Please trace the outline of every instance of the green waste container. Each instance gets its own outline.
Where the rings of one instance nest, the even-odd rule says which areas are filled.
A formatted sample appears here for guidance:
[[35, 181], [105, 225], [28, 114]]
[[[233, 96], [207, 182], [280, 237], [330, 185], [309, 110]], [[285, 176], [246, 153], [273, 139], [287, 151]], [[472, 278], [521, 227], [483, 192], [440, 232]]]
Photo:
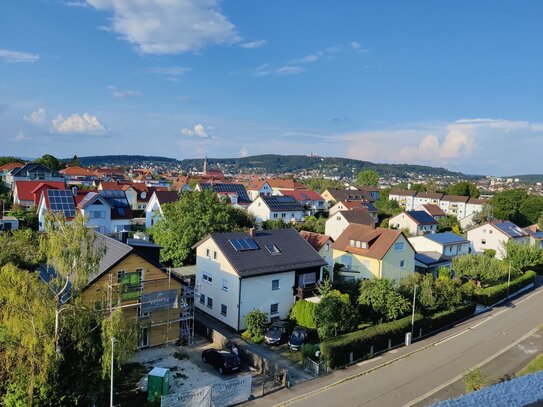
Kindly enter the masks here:
[[148, 374], [148, 401], [158, 401], [162, 395], [166, 395], [169, 393], [170, 371], [168, 368], [154, 367]]

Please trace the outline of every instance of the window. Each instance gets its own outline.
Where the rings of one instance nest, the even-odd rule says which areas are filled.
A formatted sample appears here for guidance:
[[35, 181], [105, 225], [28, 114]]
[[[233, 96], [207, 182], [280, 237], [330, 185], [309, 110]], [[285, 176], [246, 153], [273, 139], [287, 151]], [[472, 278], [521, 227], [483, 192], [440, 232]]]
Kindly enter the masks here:
[[401, 269], [405, 268], [405, 260], [401, 260], [400, 263], [400, 268], [403, 268]]
[[313, 286], [316, 282], [316, 273], [308, 273], [304, 274], [299, 275], [299, 285], [303, 287]]
[[217, 253], [215, 250], [213, 253], [213, 259], [215, 259], [216, 261], [217, 257]]
[[483, 233], [486, 233], [486, 229], [483, 229]]
[[204, 272], [203, 275], [203, 280], [206, 281], [211, 284], [213, 280], [213, 279], [212, 275], [206, 272]]
[[352, 239], [350, 239], [349, 242], [349, 246], [354, 247], [355, 245], [355, 241]]
[[325, 251], [329, 251], [330, 247], [330, 245], [331, 244], [327, 243], [325, 245]]
[[201, 294], [200, 295], [200, 304], [204, 305], [205, 303], [205, 297], [206, 299], [205, 295]]
[[277, 303], [273, 304], [271, 304], [270, 309], [270, 314], [277, 314], [278, 312], [278, 308], [279, 304]]
[[221, 304], [221, 315], [225, 316], [226, 318], [227, 314], [227, 306], [223, 304]]
[[340, 221], [338, 220], [341, 220], [341, 218], [342, 217], [338, 216], [337, 215], [336, 220]]
[[91, 211], [89, 217], [92, 219], [105, 219], [105, 212], [103, 211]]
[[481, 244], [485, 245], [486, 244], [486, 240], [484, 239], [482, 239], [481, 242]]
[[276, 213], [274, 213], [273, 216], [273, 218], [278, 218], [278, 214]]
[[210, 249], [206, 249], [206, 257], [208, 257], [209, 259], [210, 255]]
[[368, 242], [361, 242], [361, 248], [366, 249], [368, 248]]
[[404, 250], [404, 242], [398, 242], [394, 244], [394, 250], [396, 251], [400, 251]]
[[280, 286], [279, 288], [279, 279], [275, 279], [277, 280], [272, 280], [272, 290], [279, 290]]
[[284, 214], [283, 212], [281, 215], [282, 218], [285, 218], [286, 216], [285, 212]]
[[228, 292], [228, 281], [226, 279], [222, 279], [222, 290], [226, 292]]
[[265, 246], [267, 250], [270, 254], [279, 254], [281, 253], [277, 246], [273, 245], [267, 245]]
[[207, 307], [211, 309], [213, 309], [213, 299], [210, 297], [208, 297], [207, 300]]
[[360, 248], [361, 246], [361, 242], [359, 241], [355, 241], [355, 244], [357, 248]]
[[489, 230], [489, 234], [492, 234], [494, 232], [491, 230]]

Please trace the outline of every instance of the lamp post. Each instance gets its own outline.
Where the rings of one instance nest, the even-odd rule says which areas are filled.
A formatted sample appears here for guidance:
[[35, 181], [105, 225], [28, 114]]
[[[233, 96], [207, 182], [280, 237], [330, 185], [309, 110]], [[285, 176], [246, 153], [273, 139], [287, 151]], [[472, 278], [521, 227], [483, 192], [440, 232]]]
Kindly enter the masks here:
[[114, 377], [113, 379], [114, 373], [114, 347], [115, 339], [113, 336], [111, 339], [111, 348], [112, 346], [111, 353], [111, 358], [110, 387], [110, 407], [113, 407], [114, 385]]
[[411, 343], [413, 339], [414, 330], [414, 326], [415, 308], [416, 298], [417, 284], [414, 285], [413, 304], [412, 312], [411, 327]]

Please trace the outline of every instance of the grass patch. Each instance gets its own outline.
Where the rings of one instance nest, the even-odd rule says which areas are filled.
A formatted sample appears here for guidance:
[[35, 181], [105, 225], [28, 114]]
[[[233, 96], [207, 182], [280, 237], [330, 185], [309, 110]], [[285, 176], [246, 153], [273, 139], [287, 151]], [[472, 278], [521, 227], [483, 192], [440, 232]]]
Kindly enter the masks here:
[[543, 354], [541, 354], [536, 357], [529, 363], [520, 371], [516, 374], [517, 377], [528, 374], [537, 372], [543, 370]]
[[177, 359], [180, 360], [187, 360], [189, 359], [189, 355], [184, 352], [175, 352], [173, 356]]

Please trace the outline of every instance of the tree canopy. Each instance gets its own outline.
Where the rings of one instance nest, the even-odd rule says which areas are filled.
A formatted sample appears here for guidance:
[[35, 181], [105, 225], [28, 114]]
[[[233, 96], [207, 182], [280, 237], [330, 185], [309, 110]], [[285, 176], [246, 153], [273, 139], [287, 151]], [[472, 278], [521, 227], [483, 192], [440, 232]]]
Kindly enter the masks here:
[[358, 173], [355, 181], [357, 185], [366, 186], [377, 186], [379, 182], [380, 176], [378, 172], [374, 170], [363, 170]]
[[466, 181], [461, 181], [457, 183], [450, 186], [446, 188], [445, 193], [449, 195], [469, 196], [473, 198], [478, 198], [480, 195], [479, 191], [477, 187], [474, 183]]
[[338, 290], [334, 290], [321, 297], [320, 302], [315, 305], [314, 313], [314, 317], [320, 339], [324, 340], [331, 337], [336, 336], [341, 333], [350, 331], [355, 325], [356, 318], [355, 313], [350, 301], [348, 294], [341, 294]]
[[53, 170], [58, 171], [64, 167], [60, 161], [55, 157], [54, 156], [49, 154], [46, 154], [41, 157], [35, 160], [34, 163], [37, 163], [42, 164], [48, 167]]
[[524, 189], [514, 189], [497, 193], [490, 201], [492, 209], [492, 215], [495, 219], [504, 220], [509, 220], [522, 227], [532, 224], [537, 222], [540, 217], [543, 213], [543, 197], [535, 195], [529, 195]]
[[358, 299], [359, 304], [365, 307], [368, 314], [372, 320], [381, 322], [386, 321], [391, 321], [402, 317], [406, 315], [410, 308], [410, 303], [394, 287], [392, 281], [385, 279], [363, 280], [360, 286], [360, 293]]
[[156, 222], [149, 230], [154, 241], [162, 247], [161, 254], [163, 261], [170, 262], [176, 267], [185, 264], [195, 264], [195, 252], [191, 247], [208, 234], [214, 232], [225, 232], [244, 229], [253, 225], [253, 218], [238, 210], [218, 199], [214, 191], [206, 190], [206, 191], [182, 192], [179, 200], [173, 203], [163, 205], [164, 218]]
[[0, 166], [2, 166], [6, 164], [16, 162], [14, 163], [19, 163], [23, 164], [24, 162], [23, 160], [18, 158], [9, 156], [4, 156], [6, 157], [0, 157]]

